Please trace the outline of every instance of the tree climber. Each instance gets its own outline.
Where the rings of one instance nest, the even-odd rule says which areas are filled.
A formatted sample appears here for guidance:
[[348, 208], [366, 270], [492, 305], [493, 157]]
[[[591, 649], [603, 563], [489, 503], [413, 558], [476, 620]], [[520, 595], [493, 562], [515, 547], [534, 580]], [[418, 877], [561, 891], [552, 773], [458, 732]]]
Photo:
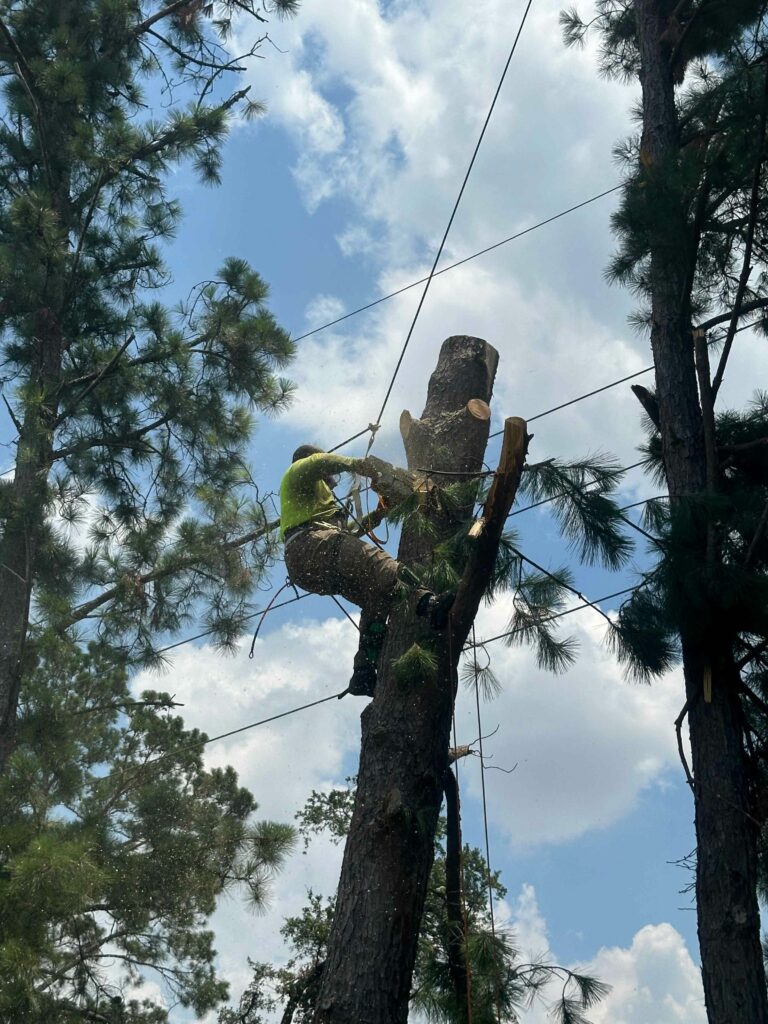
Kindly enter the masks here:
[[[281, 525], [285, 562], [292, 582], [311, 593], [322, 595], [340, 595], [360, 607], [359, 644], [349, 688], [350, 694], [372, 696], [376, 679], [376, 667], [384, 638], [386, 622], [398, 582], [416, 582], [409, 570], [379, 548], [364, 542], [361, 537], [386, 517], [386, 509], [382, 506], [359, 522], [347, 522], [346, 511], [332, 492], [338, 481], [334, 474], [349, 472], [370, 478], [373, 488], [385, 488], [384, 476], [401, 488], [405, 480], [410, 489], [411, 475], [373, 457], [361, 459], [330, 454], [313, 445], [301, 445], [293, 454], [292, 464], [283, 476], [280, 487]], [[451, 592], [438, 596], [418, 586], [417, 615], [428, 615], [434, 628], [444, 628], [453, 598]]]

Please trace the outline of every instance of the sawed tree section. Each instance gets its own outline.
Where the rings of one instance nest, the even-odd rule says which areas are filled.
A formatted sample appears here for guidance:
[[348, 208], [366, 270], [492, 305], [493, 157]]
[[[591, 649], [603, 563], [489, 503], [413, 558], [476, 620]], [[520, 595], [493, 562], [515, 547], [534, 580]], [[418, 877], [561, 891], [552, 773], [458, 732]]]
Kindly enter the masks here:
[[[493, 570], [504, 521], [513, 501], [524, 465], [527, 435], [523, 419], [506, 420], [501, 465], [488, 496], [483, 517], [473, 528], [474, 546], [461, 580], [447, 629], [437, 632], [415, 616], [413, 599], [397, 603], [390, 616], [388, 634], [380, 661], [376, 697], [362, 713], [362, 742], [355, 807], [344, 854], [336, 909], [315, 1017], [318, 1024], [406, 1024], [412, 975], [448, 761], [450, 731], [459, 657]], [[403, 413], [401, 424], [409, 469], [465, 473], [480, 473], [489, 431], [489, 403], [499, 354], [482, 339], [460, 336], [446, 339], [429, 383], [427, 401], [420, 420]], [[434, 545], [471, 520], [473, 509], [469, 505], [457, 515], [430, 511], [434, 531], [427, 534], [410, 524], [404, 527], [399, 548], [399, 560], [412, 566], [429, 564]], [[406, 684], [398, 675], [396, 664], [416, 644], [429, 649], [436, 657], [436, 670]]]

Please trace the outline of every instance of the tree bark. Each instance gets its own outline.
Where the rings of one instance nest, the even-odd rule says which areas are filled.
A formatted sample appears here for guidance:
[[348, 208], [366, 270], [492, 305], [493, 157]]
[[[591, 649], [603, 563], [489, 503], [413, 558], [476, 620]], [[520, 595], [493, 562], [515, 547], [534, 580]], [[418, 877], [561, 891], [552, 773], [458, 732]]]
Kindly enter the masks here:
[[[680, 629], [691, 744], [697, 849], [697, 911], [704, 991], [709, 1024], [768, 1024], [768, 1000], [762, 960], [756, 887], [758, 826], [751, 814], [749, 769], [744, 748], [738, 692], [739, 675], [733, 652], [733, 639], [722, 626], [705, 632], [688, 623]], [[670, 5], [662, 0], [636, 0], [643, 106], [641, 157], [644, 164], [648, 202], [664, 194], [666, 210], [677, 209], [677, 216], [666, 217], [652, 233], [650, 280], [652, 300], [651, 340], [656, 371], [657, 397], [665, 468], [673, 515], [691, 497], [708, 493], [708, 467], [703, 416], [697, 388], [690, 306], [696, 243], [687, 220], [685, 201], [672, 174], [679, 156], [679, 132], [669, 46], [663, 41]], [[707, 565], [709, 525], [705, 511], [677, 540], [687, 544], [683, 563]], [[705, 680], [711, 689], [711, 702], [704, 701]], [[680, 579], [681, 598], [686, 583]]]
[[9, 484], [4, 503], [7, 512], [0, 537], [0, 773], [13, 750], [15, 739], [17, 710], [22, 677], [24, 652], [28, 628], [32, 588], [41, 535], [45, 525], [48, 474], [51, 464], [53, 425], [57, 411], [55, 400], [61, 365], [62, 339], [56, 320], [47, 308], [37, 313], [35, 336], [37, 350], [31, 377], [43, 397], [40, 403], [29, 403], [21, 428], [18, 441], [14, 480]]
[[[376, 697], [362, 713], [362, 742], [356, 801], [344, 857], [325, 970], [315, 1017], [318, 1024], [405, 1024], [420, 924], [433, 857], [434, 835], [442, 799], [458, 661], [466, 635], [466, 617], [439, 633], [414, 615], [413, 600], [398, 604], [391, 614], [387, 639], [380, 660]], [[479, 472], [490, 427], [488, 417], [476, 414], [490, 398], [498, 359], [496, 351], [479, 338], [453, 337], [444, 341], [436, 370], [430, 379], [426, 406], [420, 420], [405, 414], [400, 421], [410, 469]], [[435, 544], [461, 526], [455, 517], [432, 511], [433, 535], [405, 526], [399, 548], [399, 559], [412, 565], [428, 563]], [[437, 670], [407, 684], [398, 677], [396, 663], [415, 643], [434, 652]], [[460, 514], [467, 521], [472, 515], [471, 505]], [[481, 399], [481, 405], [466, 406], [471, 399]], [[522, 470], [523, 449], [517, 454]]]
[[446, 889], [446, 912], [448, 927], [447, 945], [448, 967], [456, 998], [457, 1024], [464, 1024], [468, 1021], [467, 1002], [469, 997], [468, 952], [466, 945], [466, 920], [463, 907], [461, 856], [462, 849], [460, 803], [458, 780], [449, 767], [445, 772], [444, 783], [446, 806], [446, 853], [445, 857]]

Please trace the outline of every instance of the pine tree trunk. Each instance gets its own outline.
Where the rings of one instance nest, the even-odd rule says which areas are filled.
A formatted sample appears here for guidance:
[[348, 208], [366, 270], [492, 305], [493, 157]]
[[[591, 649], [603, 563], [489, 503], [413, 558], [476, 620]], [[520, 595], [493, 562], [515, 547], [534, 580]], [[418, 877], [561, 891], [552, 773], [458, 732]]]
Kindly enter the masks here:
[[55, 395], [60, 373], [62, 343], [58, 326], [47, 308], [36, 315], [35, 343], [37, 347], [31, 378], [43, 398], [40, 403], [30, 402], [20, 431], [14, 478], [5, 497], [5, 506], [8, 510], [0, 537], [0, 773], [14, 748], [17, 712], [23, 669], [24, 650], [29, 624], [30, 604], [41, 533], [45, 525], [47, 482], [51, 464], [53, 426], [57, 410]]
[[[692, 628], [683, 628], [681, 637], [691, 746], [697, 846], [696, 894], [703, 983], [709, 1024], [768, 1024], [768, 1001], [762, 961], [757, 894], [757, 825], [752, 816], [748, 766], [744, 750], [738, 692], [739, 674], [734, 661], [732, 638], [726, 635], [703, 637]], [[696, 259], [696, 242], [688, 225], [683, 200], [679, 196], [677, 217], [667, 215], [652, 234], [650, 283], [652, 294], [651, 340], [656, 370], [657, 395], [664, 460], [673, 513], [686, 498], [707, 493], [707, 464], [702, 413], [697, 389], [690, 306], [692, 260]], [[679, 155], [679, 134], [669, 47], [663, 40], [670, 5], [659, 0], [636, 0], [643, 100], [643, 129], [641, 152], [650, 196], [665, 195], [665, 211], [675, 208], [673, 172]], [[708, 558], [707, 527], [704, 516], [689, 536], [687, 557], [704, 566]], [[704, 701], [705, 666], [711, 673], [712, 702]]]
[[[447, 631], [437, 633], [416, 616], [412, 599], [396, 606], [391, 615], [388, 636], [382, 653], [376, 697], [362, 713], [362, 743], [355, 808], [345, 851], [329, 948], [315, 1019], [320, 1024], [406, 1024], [410, 991], [420, 923], [433, 856], [433, 841], [443, 794], [457, 663], [464, 637]], [[410, 468], [476, 472], [481, 469], [488, 433], [488, 420], [473, 417], [467, 409], [469, 399], [489, 401], [498, 358], [496, 351], [479, 338], [453, 337], [443, 343], [437, 367], [430, 380], [427, 403], [420, 421], [404, 414], [401, 424]], [[438, 666], [434, 676], [407, 683], [398, 680], [395, 664], [415, 643], [430, 647], [436, 653]], [[399, 558], [407, 564], [427, 563], [437, 538], [406, 527], [401, 538]], [[432, 517], [438, 539], [455, 531], [458, 523], [436, 514]]]

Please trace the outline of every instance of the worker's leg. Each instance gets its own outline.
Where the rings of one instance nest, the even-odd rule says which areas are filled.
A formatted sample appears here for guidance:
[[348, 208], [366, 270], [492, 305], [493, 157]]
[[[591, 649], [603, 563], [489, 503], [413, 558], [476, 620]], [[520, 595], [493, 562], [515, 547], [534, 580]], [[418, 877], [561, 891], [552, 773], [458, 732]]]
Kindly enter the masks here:
[[284, 554], [286, 567], [293, 583], [312, 594], [327, 595], [336, 593], [336, 573], [335, 568], [339, 555], [339, 551], [344, 535], [340, 530], [325, 528], [318, 526], [298, 533], [287, 540]]
[[285, 550], [286, 566], [293, 582], [304, 589], [316, 594], [338, 594], [360, 607], [359, 644], [355, 658], [351, 690], [361, 694], [372, 694], [375, 681], [375, 671], [385, 634], [387, 618], [398, 575], [399, 564], [384, 552], [345, 532], [318, 526], [289, 537]]
[[343, 533], [335, 564], [335, 591], [362, 609], [367, 620], [387, 619], [398, 577], [399, 563], [385, 552], [347, 533]]

